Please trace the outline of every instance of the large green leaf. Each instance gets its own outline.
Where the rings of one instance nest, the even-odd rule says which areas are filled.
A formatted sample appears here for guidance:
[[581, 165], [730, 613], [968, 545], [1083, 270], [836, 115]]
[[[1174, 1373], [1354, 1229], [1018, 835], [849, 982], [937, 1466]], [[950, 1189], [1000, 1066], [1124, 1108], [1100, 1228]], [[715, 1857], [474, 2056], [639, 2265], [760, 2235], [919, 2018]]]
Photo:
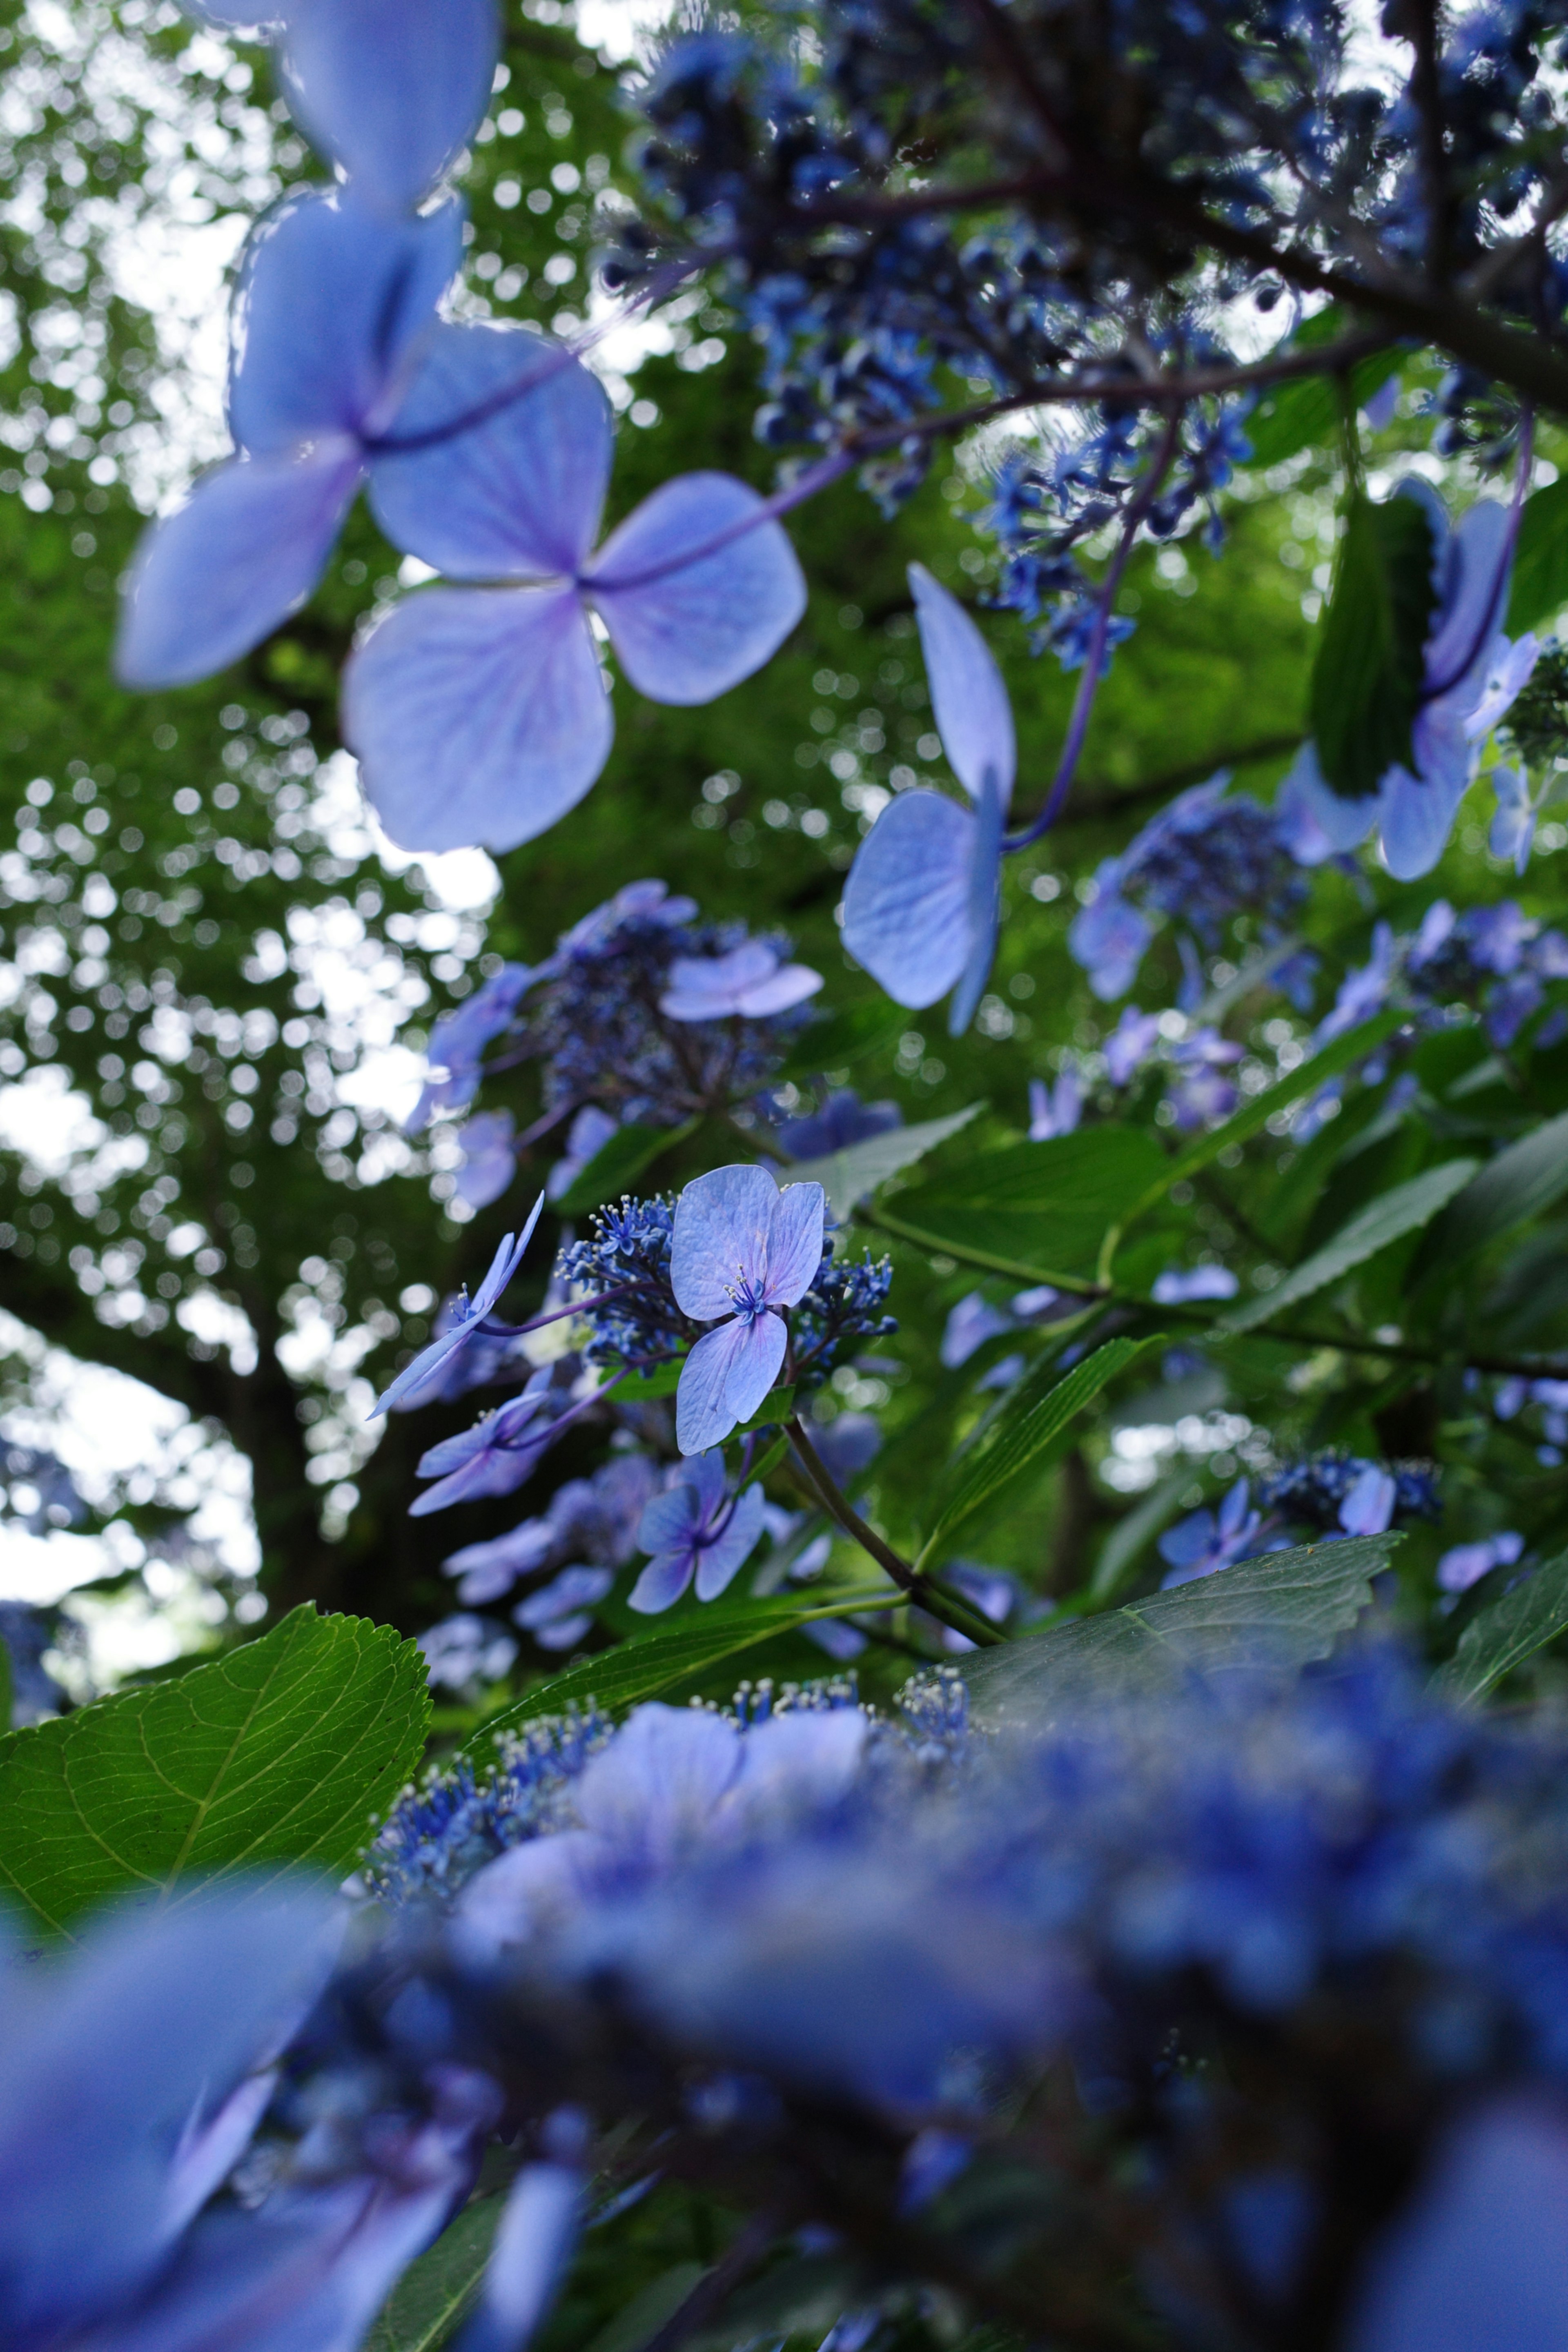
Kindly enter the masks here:
[[0, 1893], [18, 1901], [43, 1927], [63, 1931], [87, 1907], [114, 1894], [166, 1889], [228, 1870], [312, 1864], [341, 1875], [363, 1846], [374, 1815], [392, 1800], [419, 1760], [430, 1709], [425, 1663], [417, 1648], [389, 1628], [345, 1616], [320, 1617], [306, 1604], [265, 1636], [166, 1683], [105, 1699], [73, 1715], [10, 1735], [0, 1743]]
[[1131, 1213], [1137, 1214], [1158, 1203], [1173, 1183], [1186, 1179], [1217, 1159], [1222, 1152], [1257, 1134], [1277, 1114], [1305, 1097], [1373, 1051], [1402, 1024], [1405, 1014], [1394, 1009], [1384, 1012], [1337, 1037], [1263, 1091], [1248, 1099], [1231, 1116], [1173, 1157]]
[[[1244, 427], [1251, 451], [1250, 465], [1261, 467], [1274, 467], [1309, 446], [1328, 444], [1338, 436], [1342, 394], [1333, 376], [1326, 373], [1286, 379], [1263, 397]], [[1292, 351], [1325, 346], [1353, 331], [1357, 323], [1334, 304], [1307, 320], [1289, 339]], [[1351, 372], [1352, 398], [1356, 405], [1363, 404], [1401, 364], [1403, 353], [1391, 347], [1358, 362]]]
[[1354, 800], [1372, 795], [1390, 765], [1414, 766], [1411, 731], [1425, 678], [1425, 642], [1435, 603], [1430, 520], [1416, 499], [1397, 495], [1378, 505], [1358, 494], [1352, 499], [1313, 669], [1310, 692], [1311, 729], [1324, 778], [1333, 791]]
[[617, 1713], [647, 1700], [675, 1692], [721, 1662], [809, 1622], [889, 1605], [900, 1597], [891, 1585], [877, 1585], [813, 1603], [801, 1595], [771, 1597], [735, 1603], [714, 1603], [682, 1620], [674, 1630], [631, 1640], [586, 1659], [539, 1685], [481, 1724], [464, 1745], [470, 1751], [488, 1752], [494, 1736], [531, 1720], [594, 1701], [606, 1712]]
[[1531, 493], [1523, 505], [1514, 561], [1505, 629], [1514, 637], [1553, 618], [1568, 601], [1568, 475]]
[[438, 2352], [450, 2342], [476, 2300], [506, 2198], [499, 2194], [479, 2199], [463, 2209], [431, 2246], [405, 2271], [364, 2340], [363, 2352]]
[[1052, 1383], [1050, 1367], [1023, 1383], [973, 1455], [962, 1462], [924, 1546], [921, 1559], [949, 1541], [964, 1523], [994, 1502], [1008, 1486], [1039, 1462], [1083, 1407], [1136, 1357], [1159, 1341], [1151, 1337], [1140, 1339], [1114, 1339], [1079, 1363], [1062, 1379]]
[[692, 1133], [699, 1122], [691, 1120], [674, 1128], [659, 1128], [631, 1123], [620, 1126], [580, 1171], [574, 1182], [552, 1205], [563, 1217], [579, 1216], [629, 1191], [658, 1159]]
[[1485, 1696], [1523, 1661], [1568, 1629], [1568, 1555], [1567, 1551], [1540, 1567], [1535, 1572], [1479, 1613], [1464, 1630], [1456, 1652], [1434, 1677], [1435, 1686], [1451, 1697], [1473, 1702]]
[[953, 1115], [889, 1130], [813, 1160], [793, 1163], [784, 1171], [785, 1182], [817, 1181], [823, 1185], [832, 1214], [842, 1222], [857, 1205], [903, 1168], [911, 1165], [967, 1124], [984, 1106], [978, 1102]]
[[1438, 1265], [1447, 1265], [1477, 1251], [1525, 1220], [1539, 1214], [1568, 1191], [1568, 1113], [1542, 1125], [1488, 1160], [1454, 1199], [1424, 1245], [1412, 1276], [1416, 1280]]
[[1256, 1328], [1333, 1282], [1399, 1238], [1427, 1224], [1468, 1181], [1478, 1165], [1473, 1160], [1458, 1159], [1440, 1164], [1381, 1194], [1348, 1220], [1332, 1238], [1274, 1287], [1220, 1318], [1216, 1328], [1224, 1333], [1237, 1334]]
[[1191, 1675], [1216, 1681], [1239, 1672], [1286, 1676], [1329, 1653], [1372, 1601], [1370, 1578], [1385, 1566], [1398, 1535], [1351, 1538], [1267, 1555], [1101, 1615], [1076, 1620], [960, 1662], [974, 1717], [984, 1727], [1043, 1726], [1060, 1714], [1177, 1688]]
[[1106, 1230], [1122, 1220], [1141, 1199], [1164, 1182], [1167, 1163], [1158, 1143], [1142, 1129], [1107, 1123], [1045, 1142], [1016, 1144], [974, 1157], [960, 1170], [900, 1194], [890, 1208], [879, 1207], [874, 1221], [889, 1231], [959, 1260], [1037, 1283], [1093, 1273]]

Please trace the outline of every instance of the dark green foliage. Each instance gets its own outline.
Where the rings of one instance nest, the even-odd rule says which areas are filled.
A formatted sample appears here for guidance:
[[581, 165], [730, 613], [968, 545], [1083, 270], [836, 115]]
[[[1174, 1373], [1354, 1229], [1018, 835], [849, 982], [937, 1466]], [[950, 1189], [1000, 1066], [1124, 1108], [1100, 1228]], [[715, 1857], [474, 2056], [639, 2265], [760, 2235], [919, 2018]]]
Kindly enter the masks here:
[[1413, 766], [1411, 730], [1425, 677], [1424, 646], [1436, 593], [1433, 579], [1431, 524], [1415, 499], [1394, 498], [1377, 505], [1358, 491], [1351, 500], [1312, 676], [1311, 720], [1323, 774], [1332, 789], [1349, 800], [1372, 795], [1389, 765]]

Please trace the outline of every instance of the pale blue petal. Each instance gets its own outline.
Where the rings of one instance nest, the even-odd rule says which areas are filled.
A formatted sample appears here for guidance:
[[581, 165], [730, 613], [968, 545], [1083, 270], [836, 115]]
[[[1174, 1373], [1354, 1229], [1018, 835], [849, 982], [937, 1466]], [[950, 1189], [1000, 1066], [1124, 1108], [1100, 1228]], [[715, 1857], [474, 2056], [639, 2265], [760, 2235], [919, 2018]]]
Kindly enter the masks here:
[[402, 395], [442, 294], [461, 263], [462, 208], [452, 200], [421, 219], [389, 220], [356, 203], [346, 192], [333, 191], [294, 199], [262, 222], [247, 249], [236, 310], [236, 352], [229, 392], [229, 418], [237, 443], [253, 455], [286, 455], [331, 433], [369, 436], [383, 428]]
[[698, 1456], [691, 1462], [686, 1481], [695, 1492], [697, 1522], [706, 1528], [716, 1517], [725, 1498], [727, 1483], [721, 1450], [715, 1450]]
[[689, 1543], [673, 1549], [656, 1553], [647, 1562], [627, 1597], [626, 1606], [637, 1613], [657, 1614], [675, 1604], [691, 1583], [697, 1554], [694, 1546]]
[[844, 894], [843, 943], [897, 1003], [921, 1010], [937, 1002], [957, 984], [969, 961], [972, 947], [970, 861], [974, 818], [956, 803], [933, 792], [915, 790], [898, 794], [884, 810], [857, 856]]
[[1281, 785], [1276, 803], [1276, 815], [1283, 830], [1286, 846], [1298, 862], [1309, 866], [1321, 865], [1329, 856], [1347, 852], [1361, 844], [1371, 831], [1377, 815], [1377, 795], [1348, 800], [1334, 793], [1323, 779], [1314, 743], [1305, 742]]
[[721, 1325], [698, 1341], [682, 1370], [677, 1394], [677, 1444], [681, 1454], [690, 1455], [721, 1444], [737, 1424], [749, 1419], [773, 1387], [785, 1353], [786, 1333], [781, 1318], [766, 1311], [752, 1321], [738, 1318]]
[[[575, 358], [532, 329], [447, 323], [437, 328], [405, 400], [375, 457], [370, 499], [378, 520], [393, 541], [453, 579], [541, 578], [577, 572], [596, 534], [610, 469], [612, 430], [608, 399], [597, 380]], [[477, 414], [485, 417], [451, 436], [399, 456], [397, 446]]]
[[116, 674], [129, 687], [150, 689], [191, 684], [231, 665], [278, 628], [311, 592], [359, 483], [361, 466], [357, 447], [339, 443], [300, 460], [232, 461], [198, 480], [185, 504], [144, 533], [130, 574], [116, 648]]
[[1465, 698], [1467, 708], [1478, 698], [1495, 636], [1506, 611], [1510, 564], [1505, 567], [1510, 520], [1508, 508], [1489, 499], [1471, 506], [1454, 528], [1450, 548], [1450, 593], [1426, 648], [1426, 682]]
[[715, 1542], [702, 1550], [698, 1559], [696, 1590], [699, 1601], [709, 1602], [723, 1592], [756, 1546], [763, 1528], [765, 1499], [762, 1486], [751, 1486], [738, 1496], [727, 1528]]
[[651, 1555], [681, 1548], [693, 1543], [701, 1517], [700, 1497], [692, 1483], [683, 1482], [654, 1496], [645, 1507], [637, 1530], [637, 1549]]
[[455, 1179], [458, 1194], [471, 1209], [478, 1210], [491, 1204], [508, 1190], [517, 1171], [512, 1117], [509, 1112], [484, 1112], [470, 1118], [458, 1130], [457, 1140], [465, 1157]]
[[992, 773], [987, 771], [978, 796], [969, 846], [968, 913], [971, 943], [968, 959], [950, 1011], [948, 1029], [955, 1038], [966, 1032], [988, 980], [994, 957], [1000, 917], [1000, 866], [1004, 811]]
[[582, 799], [603, 768], [613, 736], [613, 717], [586, 621], [573, 590], [432, 590], [417, 594], [400, 606], [352, 657], [343, 680], [345, 737], [361, 761], [363, 786], [390, 837], [405, 849], [432, 851], [478, 845], [502, 851], [545, 832]]
[[490, 1266], [474, 1297], [473, 1311], [475, 1318], [481, 1318], [490, 1312], [507, 1287], [521, 1263], [539, 1221], [545, 1202], [542, 1192], [538, 1197], [520, 1234], [506, 1236], [497, 1249]]
[[1374, 2248], [1363, 2291], [1346, 2335], [1347, 2352], [1560, 2352], [1568, 2339], [1568, 2234], [1562, 2224], [1568, 2209], [1568, 2137], [1552, 2110], [1523, 2104], [1497, 2108], [1462, 2127], [1405, 2215]]
[[777, 1183], [765, 1169], [747, 1163], [717, 1169], [688, 1184], [678, 1200], [672, 1232], [670, 1277], [675, 1297], [683, 1313], [699, 1321], [711, 1321], [734, 1311], [733, 1287], [744, 1278], [761, 1279], [766, 1266], [769, 1238], [779, 1199]]
[[593, 1758], [576, 1785], [574, 1808], [583, 1825], [624, 1855], [639, 1855], [653, 1863], [670, 1858], [701, 1831], [742, 1767], [742, 1740], [733, 1725], [712, 1712], [651, 1703], [637, 1707], [618, 1734]]
[[1389, 872], [1399, 880], [1415, 880], [1431, 871], [1441, 858], [1469, 782], [1468, 750], [1460, 733], [1458, 742], [1467, 755], [1458, 761], [1432, 762], [1438, 772], [1428, 780], [1416, 779], [1402, 767], [1392, 768], [1384, 777], [1379, 803], [1379, 837], [1384, 861]]
[[770, 1306], [794, 1306], [810, 1286], [822, 1262], [826, 1194], [820, 1183], [810, 1181], [784, 1186], [773, 1216], [767, 1249], [764, 1297]]
[[1016, 774], [1016, 740], [1010, 700], [995, 661], [967, 610], [920, 563], [908, 566], [936, 723], [952, 771], [973, 797], [978, 799], [987, 770], [994, 774], [1004, 810], [1009, 802]]
[[342, 165], [355, 186], [387, 208], [412, 207], [440, 179], [478, 127], [491, 87], [499, 37], [491, 0], [293, 0], [288, 9], [282, 77], [292, 111], [317, 147]]
[[753, 520], [765, 503], [750, 487], [724, 474], [697, 472], [664, 483], [614, 532], [585, 573], [585, 583], [606, 623], [617, 656], [629, 681], [651, 700], [675, 705], [703, 704], [733, 687], [770, 658], [805, 609], [805, 583], [787, 535], [776, 520]]

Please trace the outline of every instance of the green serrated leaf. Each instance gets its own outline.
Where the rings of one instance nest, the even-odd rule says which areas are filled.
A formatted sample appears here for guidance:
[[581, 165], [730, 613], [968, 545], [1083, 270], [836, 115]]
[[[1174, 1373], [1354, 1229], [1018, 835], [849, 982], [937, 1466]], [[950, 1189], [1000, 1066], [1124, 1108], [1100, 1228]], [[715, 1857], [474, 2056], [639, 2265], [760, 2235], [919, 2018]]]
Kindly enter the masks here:
[[463, 2208], [434, 2243], [404, 2272], [365, 2338], [362, 2352], [440, 2352], [452, 2339], [476, 2301], [506, 2198], [502, 2194], [482, 2198]]
[[1173, 1157], [1129, 1215], [1142, 1214], [1166, 1196], [1170, 1184], [1184, 1180], [1214, 1161], [1229, 1146], [1241, 1143], [1263, 1129], [1277, 1113], [1302, 1098], [1370, 1053], [1401, 1026], [1405, 1016], [1398, 1011], [1386, 1011], [1334, 1039], [1265, 1090], [1247, 1101], [1236, 1113]]
[[62, 1932], [86, 1908], [115, 1894], [160, 1890], [230, 1870], [313, 1864], [338, 1875], [353, 1865], [375, 1814], [391, 1801], [420, 1759], [430, 1707], [425, 1663], [417, 1647], [389, 1628], [348, 1616], [319, 1617], [307, 1603], [266, 1635], [169, 1683], [121, 1695], [0, 1739], [0, 1887], [45, 1928]]
[[1430, 519], [1416, 499], [1397, 495], [1378, 505], [1357, 494], [1351, 502], [1312, 674], [1310, 713], [1320, 764], [1331, 790], [1353, 800], [1372, 796], [1390, 765], [1413, 767], [1412, 728], [1425, 680], [1425, 643], [1436, 600]]
[[986, 1728], [1047, 1726], [1057, 1715], [1170, 1690], [1194, 1675], [1214, 1680], [1241, 1672], [1286, 1677], [1330, 1652], [1372, 1601], [1371, 1578], [1384, 1567], [1401, 1538], [1391, 1533], [1301, 1548], [1258, 1558], [1102, 1615], [1075, 1620], [959, 1662], [975, 1719]]
[[886, 1230], [959, 1260], [1032, 1282], [1073, 1281], [1093, 1272], [1106, 1229], [1124, 1219], [1145, 1194], [1167, 1181], [1165, 1155], [1152, 1136], [1142, 1129], [1108, 1122], [1042, 1143], [1025, 1143], [978, 1155], [955, 1172], [900, 1194], [891, 1207], [878, 1207], [872, 1220]]
[[1532, 1575], [1477, 1614], [1464, 1631], [1455, 1654], [1433, 1676], [1435, 1688], [1456, 1699], [1479, 1702], [1520, 1664], [1568, 1629], [1568, 1555], [1567, 1551], [1538, 1568]]
[[676, 1631], [631, 1640], [584, 1661], [540, 1685], [480, 1725], [465, 1743], [465, 1752], [487, 1754], [495, 1736], [531, 1720], [593, 1701], [608, 1713], [618, 1713], [643, 1701], [675, 1692], [716, 1664], [808, 1622], [888, 1605], [898, 1597], [892, 1586], [882, 1585], [837, 1593], [829, 1601], [808, 1604], [794, 1596], [772, 1597], [728, 1606], [719, 1603], [683, 1622]]
[[1511, 577], [1510, 593], [1505, 625], [1508, 635], [1514, 637], [1554, 618], [1568, 601], [1568, 475], [1531, 493], [1522, 509]]
[[814, 1160], [793, 1163], [784, 1171], [786, 1183], [816, 1181], [823, 1185], [831, 1214], [841, 1221], [892, 1175], [913, 1164], [963, 1128], [986, 1106], [977, 1102], [956, 1114], [887, 1131]]
[[1477, 1252], [1514, 1227], [1550, 1207], [1568, 1191], [1568, 1113], [1542, 1124], [1485, 1163], [1449, 1205], [1439, 1224], [1434, 1228], [1412, 1273], [1416, 1281], [1436, 1265], [1452, 1264]]
[[655, 1161], [694, 1132], [699, 1122], [693, 1119], [673, 1128], [658, 1128], [632, 1123], [620, 1126], [581, 1171], [572, 1185], [552, 1205], [563, 1218], [582, 1215], [630, 1190]]
[[1459, 1159], [1439, 1164], [1379, 1195], [1350, 1219], [1328, 1243], [1287, 1276], [1278, 1286], [1218, 1319], [1215, 1329], [1230, 1336], [1251, 1331], [1336, 1280], [1401, 1237], [1427, 1224], [1472, 1178], [1478, 1164], [1472, 1160]]
[[963, 1523], [992, 1504], [1009, 1485], [1039, 1462], [1081, 1409], [1133, 1360], [1161, 1340], [1151, 1336], [1141, 1339], [1115, 1339], [1096, 1350], [1052, 1385], [1049, 1366], [1022, 1384], [975, 1454], [962, 1463], [953, 1486], [942, 1504], [921, 1556], [922, 1562], [932, 1550], [949, 1541]]

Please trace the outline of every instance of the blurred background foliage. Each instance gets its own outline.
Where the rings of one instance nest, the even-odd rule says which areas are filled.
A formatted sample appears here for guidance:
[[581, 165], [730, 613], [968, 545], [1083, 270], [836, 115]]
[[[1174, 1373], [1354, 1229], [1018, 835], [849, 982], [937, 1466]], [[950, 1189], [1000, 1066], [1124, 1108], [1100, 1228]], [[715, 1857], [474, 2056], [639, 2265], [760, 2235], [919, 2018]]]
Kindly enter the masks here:
[[[171, 5], [7, 3], [0, 14], [5, 316], [0, 319], [0, 888], [5, 899], [0, 1111], [0, 1326], [10, 1493], [0, 1592], [68, 1603], [60, 1669], [70, 1682], [174, 1663], [307, 1597], [418, 1630], [450, 1606], [439, 1559], [538, 1507], [532, 1492], [440, 1521], [408, 1519], [416, 1458], [471, 1402], [367, 1424], [369, 1402], [447, 1291], [481, 1272], [531, 1180], [474, 1219], [455, 1213], [449, 1150], [401, 1135], [429, 1024], [500, 958], [537, 961], [560, 930], [625, 882], [657, 873], [717, 917], [788, 930], [837, 1010], [883, 1002], [839, 950], [833, 910], [875, 787], [938, 761], [903, 568], [913, 554], [973, 600], [987, 563], [964, 519], [981, 500], [984, 450], [957, 451], [894, 521], [846, 483], [794, 519], [811, 601], [795, 637], [759, 676], [709, 709], [660, 709], [617, 692], [617, 742], [602, 782], [563, 825], [492, 866], [479, 853], [414, 864], [374, 835], [336, 735], [335, 677], [356, 628], [396, 586], [399, 562], [360, 507], [316, 598], [247, 662], [207, 686], [144, 698], [121, 693], [110, 671], [116, 585], [148, 508], [222, 447], [216, 307], [248, 215], [311, 167], [268, 83], [265, 53], [195, 33]], [[1139, 625], [1099, 703], [1080, 785], [1060, 832], [1009, 868], [1002, 955], [973, 1035], [955, 1052], [935, 1015], [891, 1017], [847, 1077], [918, 1118], [984, 1100], [984, 1144], [1023, 1131], [1027, 1085], [1113, 1026], [1064, 948], [1078, 885], [1174, 791], [1224, 765], [1267, 795], [1301, 732], [1315, 616], [1327, 584], [1337, 480], [1328, 451], [1248, 478], [1222, 559], [1190, 536], [1134, 562], [1122, 601]], [[1262, 1340], [1234, 1345], [1184, 1399], [1145, 1381], [996, 1525], [975, 1530], [988, 1558], [1063, 1593], [1108, 1557], [1133, 1570], [1164, 1518], [1222, 1488], [1260, 1429], [1279, 1451], [1332, 1442], [1380, 1454], [1450, 1453], [1459, 1497], [1487, 1494], [1495, 1447], [1514, 1444], [1518, 1490], [1548, 1512], [1552, 1476], [1418, 1360], [1300, 1351]], [[578, 31], [552, 0], [509, 10], [505, 71], [468, 172], [468, 310], [573, 329], [589, 313], [588, 261], [604, 218], [626, 200], [630, 16], [609, 0]], [[622, 512], [670, 473], [716, 463], [766, 484], [772, 462], [753, 439], [751, 347], [700, 291], [598, 351], [621, 418], [612, 504]], [[1412, 1121], [1381, 1133], [1370, 1094], [1278, 1181], [1289, 1150], [1202, 1184], [1194, 1214], [1207, 1247], [1285, 1255], [1435, 1148]], [[840, 1400], [886, 1408], [877, 1502], [896, 1534], [931, 1462], [984, 1402], [937, 1360], [944, 1318], [975, 1275], [895, 1242], [899, 1371], [845, 1381]], [[1387, 907], [1406, 929], [1436, 895], [1554, 911], [1560, 827], [1517, 892], [1468, 810], [1444, 867], [1420, 886], [1321, 875], [1304, 928], [1337, 969], [1362, 960]], [[1019, 713], [1021, 798], [1047, 773], [1073, 684], [1001, 617], [987, 625]], [[1560, 1345], [1567, 1315], [1556, 1227], [1513, 1270], [1513, 1346]], [[1568, 1069], [1545, 1055], [1529, 1083], [1536, 1116], [1568, 1103]], [[1145, 1004], [1172, 1003], [1180, 971], [1163, 941], [1141, 976]], [[696, 1135], [659, 1166], [661, 1183], [712, 1165], [715, 1139]], [[1183, 1429], [1163, 1451], [1116, 1454], [1117, 1429]], [[524, 1068], [484, 1097], [528, 1115], [536, 1081]], [[542, 1492], [591, 1458], [593, 1437], [548, 1458]], [[1371, 1287], [1360, 1308], [1368, 1332], [1393, 1317]], [[519, 1294], [538, 1297], [548, 1256], [536, 1251]], [[798, 1643], [773, 1664], [822, 1663]]]

